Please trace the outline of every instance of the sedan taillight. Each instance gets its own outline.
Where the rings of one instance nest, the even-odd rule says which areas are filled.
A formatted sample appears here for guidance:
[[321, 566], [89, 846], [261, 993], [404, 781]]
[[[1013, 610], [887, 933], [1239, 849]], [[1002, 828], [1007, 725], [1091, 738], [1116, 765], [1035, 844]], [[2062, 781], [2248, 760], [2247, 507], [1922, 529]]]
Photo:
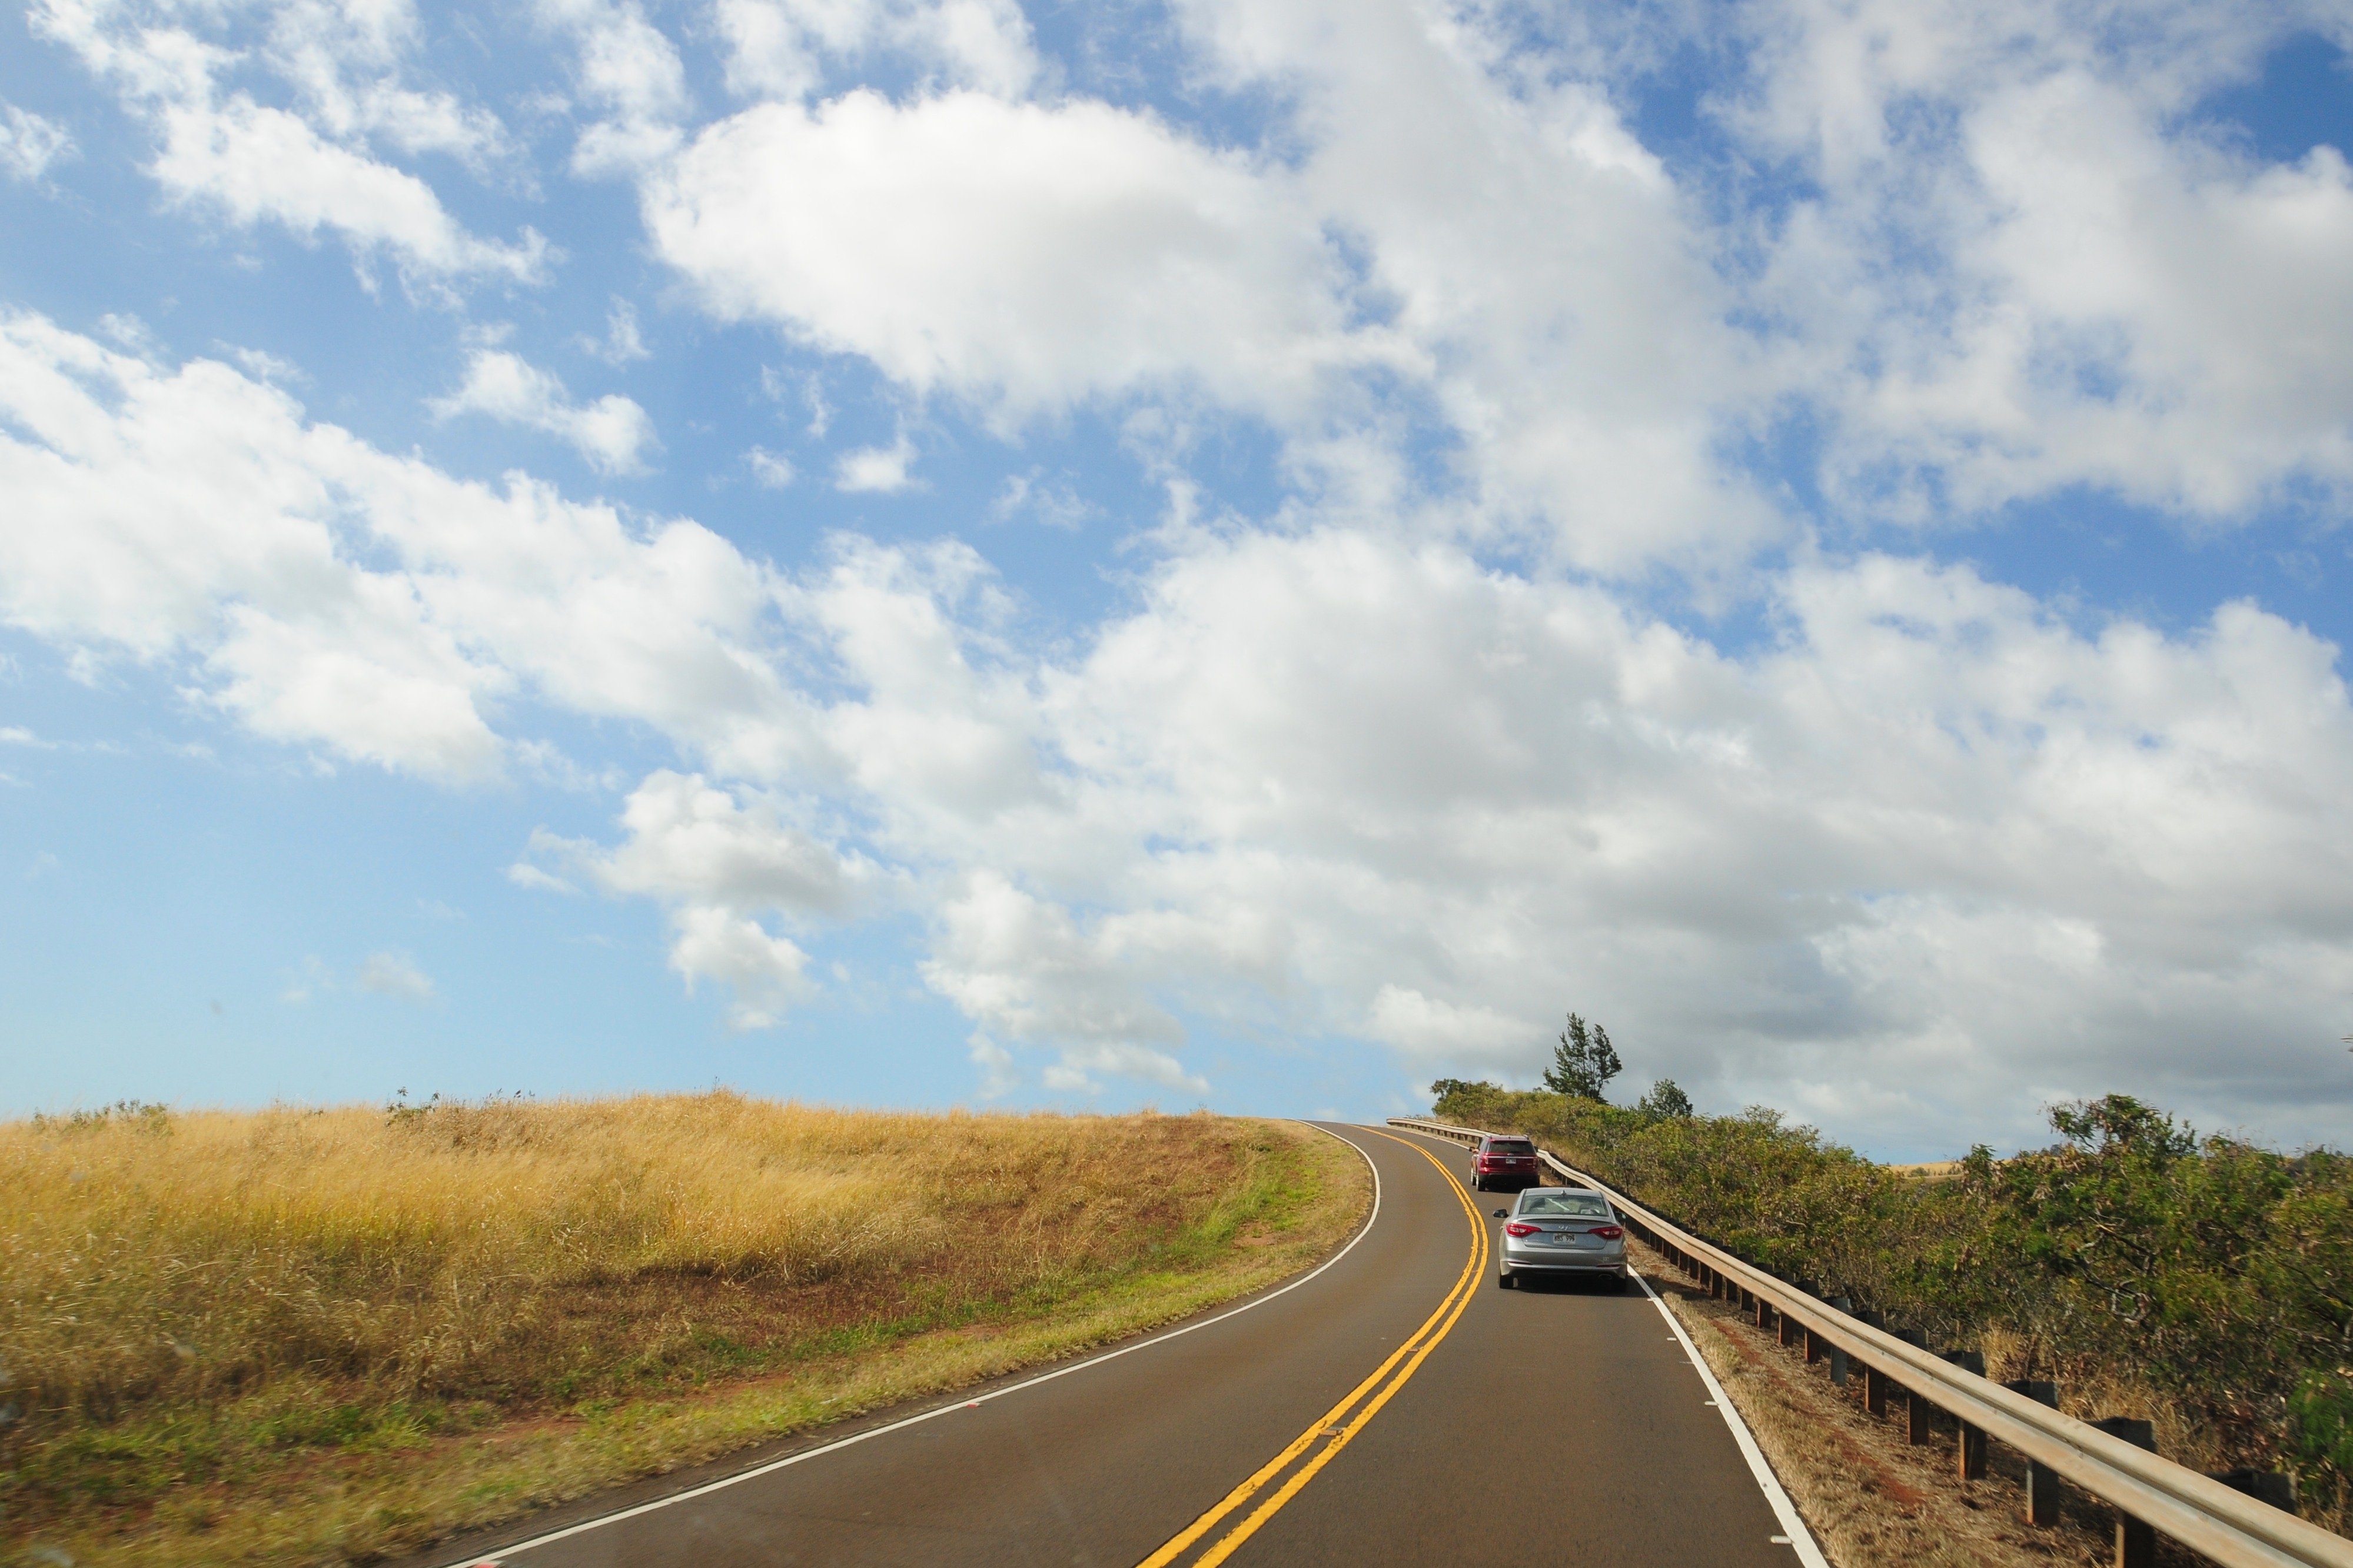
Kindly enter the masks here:
[[1511, 1222], [1504, 1226], [1505, 1233], [1516, 1238], [1537, 1233], [1542, 1228], [1536, 1225], [1522, 1222]]
[[1606, 1226], [1592, 1228], [1588, 1234], [1604, 1240], [1618, 1240], [1622, 1238], [1623, 1231], [1621, 1227], [1615, 1226]]

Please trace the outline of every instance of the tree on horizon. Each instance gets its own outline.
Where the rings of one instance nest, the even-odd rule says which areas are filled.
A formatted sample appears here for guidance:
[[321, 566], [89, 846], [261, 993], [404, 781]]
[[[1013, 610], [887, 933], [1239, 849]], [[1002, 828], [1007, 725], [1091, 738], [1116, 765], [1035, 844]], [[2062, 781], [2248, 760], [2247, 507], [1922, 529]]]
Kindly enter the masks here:
[[1605, 1089], [1609, 1080], [1622, 1071], [1622, 1064], [1605, 1028], [1598, 1024], [1590, 1025], [1573, 1011], [1559, 1038], [1553, 1065], [1542, 1075], [1545, 1087], [1554, 1092], [1606, 1103]]

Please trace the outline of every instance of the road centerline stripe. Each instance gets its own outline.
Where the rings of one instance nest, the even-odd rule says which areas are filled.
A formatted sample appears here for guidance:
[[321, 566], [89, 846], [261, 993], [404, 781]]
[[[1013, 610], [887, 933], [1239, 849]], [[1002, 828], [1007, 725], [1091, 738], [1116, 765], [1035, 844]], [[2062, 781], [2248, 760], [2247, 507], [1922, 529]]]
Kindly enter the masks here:
[[[508, 1557], [671, 1508], [963, 1410], [985, 1405], [1211, 1328], [1252, 1310], [1308, 1284], [1336, 1266], [1371, 1233], [1381, 1214], [1382, 1191], [1378, 1170], [1361, 1146], [1330, 1129], [1295, 1118], [1303, 1125], [1355, 1149], [1366, 1162], [1372, 1183], [1372, 1200], [1367, 1215], [1349, 1240], [1318, 1267], [1299, 1277], [1209, 1317], [1157, 1331], [1136, 1341], [983, 1394], [976, 1400], [943, 1403], [913, 1415], [812, 1447], [701, 1484], [491, 1549], [497, 1558]], [[453, 1561], [448, 1568], [470, 1568], [491, 1560], [476, 1554]]]
[[[1448, 1335], [1479, 1289], [1489, 1251], [1484, 1223], [1457, 1178], [1427, 1149], [1376, 1129], [1365, 1129], [1422, 1154], [1445, 1179], [1471, 1226], [1471, 1250], [1461, 1273], [1430, 1316], [1371, 1373], [1265, 1465], [1144, 1561], [1137, 1568], [1166, 1568], [1323, 1440], [1324, 1445], [1229, 1532], [1194, 1560], [1193, 1568], [1216, 1568], [1304, 1488], [1414, 1374], [1436, 1345]], [[1357, 1413], [1344, 1423], [1341, 1419], [1354, 1407]]]

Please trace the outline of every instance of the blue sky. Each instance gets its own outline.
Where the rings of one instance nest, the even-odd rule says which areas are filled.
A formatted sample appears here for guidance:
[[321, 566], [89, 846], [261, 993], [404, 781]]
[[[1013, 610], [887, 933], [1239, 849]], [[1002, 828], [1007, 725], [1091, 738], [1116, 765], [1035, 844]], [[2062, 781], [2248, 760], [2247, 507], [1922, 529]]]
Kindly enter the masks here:
[[2353, 1100], [2353, 713], [2343, 685], [2353, 451], [2353, 31], [2335, 8], [1868, 4], [1537, 8], [1295, 1], [1025, 10], [1012, 0], [570, 0], [452, 10], [386, 0], [44, 0], [0, 22], [0, 795], [5, 1113], [139, 1097], [203, 1104], [733, 1085], [838, 1102], [1394, 1114], [1440, 1074], [1531, 1081], [1569, 1008], [1608, 1023], [1640, 1089], [1672, 1075], [1712, 1110], [1764, 1101], [1884, 1155], [2036, 1142], [2044, 1104], [2117, 1089], [2290, 1144], [2335, 1135]]

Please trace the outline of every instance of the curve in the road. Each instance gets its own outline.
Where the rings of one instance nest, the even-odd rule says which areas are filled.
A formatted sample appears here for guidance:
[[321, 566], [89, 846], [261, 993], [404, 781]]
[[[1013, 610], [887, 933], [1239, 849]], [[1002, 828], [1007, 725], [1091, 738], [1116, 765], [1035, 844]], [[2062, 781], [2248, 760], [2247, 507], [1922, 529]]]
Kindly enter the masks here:
[[1649, 1299], [1574, 1287], [1491, 1289], [1492, 1225], [1446, 1163], [1452, 1147], [1371, 1129], [1325, 1127], [1363, 1152], [1376, 1173], [1376, 1212], [1344, 1249], [1315, 1270], [1238, 1307], [1042, 1374], [1027, 1374], [744, 1467], [644, 1482], [410, 1568], [501, 1563], [512, 1568], [721, 1568], [820, 1563], [1101, 1568], [1421, 1563], [1472, 1552], [1530, 1562], [1709, 1563], [1712, 1568], [1820, 1568], [1780, 1518], [1715, 1404], [1722, 1398]]
[[[1470, 1254], [1451, 1290], [1410, 1338], [1344, 1397], [1250, 1478], [1141, 1563], [1137, 1568], [1168, 1568], [1216, 1526], [1292, 1470], [1239, 1524], [1193, 1560], [1194, 1568], [1212, 1568], [1222, 1563], [1308, 1484], [1390, 1400], [1452, 1329], [1482, 1280], [1488, 1251], [1486, 1228], [1472, 1204], [1433, 1152], [1417, 1148], [1455, 1188], [1469, 1223]], [[1384, 1132], [1376, 1134], [1402, 1144], [1404, 1141]]]

